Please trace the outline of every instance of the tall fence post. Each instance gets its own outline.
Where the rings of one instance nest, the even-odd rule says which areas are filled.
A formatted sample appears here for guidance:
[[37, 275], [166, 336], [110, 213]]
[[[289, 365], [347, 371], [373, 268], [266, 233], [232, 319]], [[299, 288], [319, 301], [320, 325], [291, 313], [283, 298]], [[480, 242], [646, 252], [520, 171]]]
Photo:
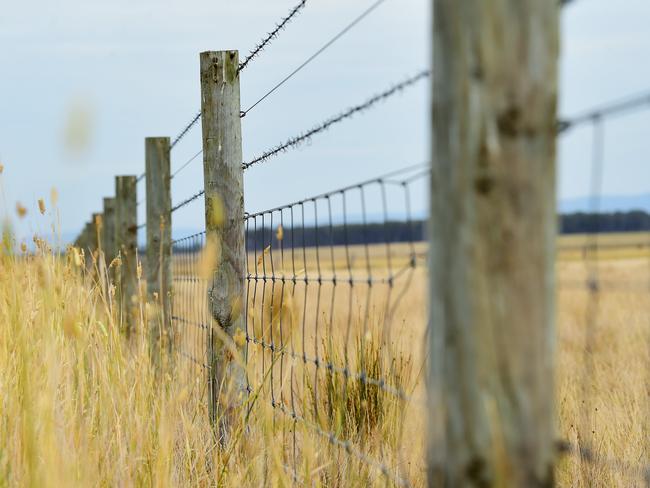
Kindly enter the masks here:
[[115, 208], [116, 202], [115, 198], [103, 198], [103, 247], [107, 265], [107, 267], [116, 256], [115, 245], [115, 232], [116, 228], [115, 221]]
[[155, 303], [153, 317], [148, 318], [152, 357], [157, 365], [161, 365], [161, 351], [165, 348], [169, 354], [173, 345], [171, 322], [172, 264], [171, 249], [171, 187], [170, 164], [170, 139], [166, 137], [146, 138], [145, 143], [146, 173], [146, 233], [147, 237], [146, 264], [147, 292], [149, 303]]
[[555, 156], [559, 2], [532, 0], [434, 0], [433, 73], [433, 134], [430, 240], [431, 281], [430, 286], [429, 381], [431, 433], [429, 456], [430, 486], [516, 486], [553, 487], [554, 443], [554, 259], [556, 231], [555, 185]]
[[200, 57], [205, 203], [206, 241], [217, 244], [207, 248], [220, 249], [220, 255], [216, 263], [208, 296], [213, 320], [207, 354], [209, 359], [209, 412], [213, 425], [217, 425], [222, 440], [227, 436], [239, 396], [245, 389], [245, 374], [242, 365], [237, 363], [228, 349], [234, 347], [234, 341], [228, 339], [244, 333], [245, 281], [246, 261], [245, 251], [244, 206], [240, 104], [240, 84], [238, 72], [239, 55], [237, 51], [202, 52]]
[[121, 264], [118, 283], [120, 306], [122, 324], [127, 335], [132, 334], [135, 317], [134, 309], [137, 298], [137, 214], [137, 188], [136, 175], [116, 176], [116, 230], [117, 248], [121, 258]]

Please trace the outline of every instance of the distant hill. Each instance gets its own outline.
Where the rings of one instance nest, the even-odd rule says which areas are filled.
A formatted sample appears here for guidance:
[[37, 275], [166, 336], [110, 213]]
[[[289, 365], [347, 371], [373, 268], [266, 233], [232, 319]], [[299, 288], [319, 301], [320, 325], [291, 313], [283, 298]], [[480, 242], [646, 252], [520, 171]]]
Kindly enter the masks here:
[[[641, 210], [650, 213], [650, 193], [645, 194], [628, 196], [603, 196], [598, 200], [599, 212], [623, 212], [635, 210]], [[592, 201], [590, 197], [577, 198], [560, 200], [558, 207], [561, 214], [566, 214], [580, 212], [591, 212], [592, 208]]]

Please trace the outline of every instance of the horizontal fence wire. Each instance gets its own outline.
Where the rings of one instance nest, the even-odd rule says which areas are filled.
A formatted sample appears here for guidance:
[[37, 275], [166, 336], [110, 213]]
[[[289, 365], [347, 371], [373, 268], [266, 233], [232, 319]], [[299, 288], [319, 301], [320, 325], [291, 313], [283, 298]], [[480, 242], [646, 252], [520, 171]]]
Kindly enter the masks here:
[[269, 32], [265, 38], [251, 50], [244, 60], [239, 64], [238, 72], [243, 71], [253, 59], [259, 55], [279, 34], [288, 24], [293, 18], [299, 14], [302, 9], [306, 6], [307, 0], [302, 0], [295, 6], [292, 9], [287, 16], [282, 19], [271, 32]]
[[175, 178], [175, 177], [185, 169], [203, 153], [203, 149], [201, 149], [189, 159], [184, 163], [171, 175], [171, 179]]
[[288, 149], [297, 147], [309, 140], [313, 136], [325, 131], [334, 125], [352, 117], [357, 114], [369, 109], [380, 102], [384, 101], [393, 96], [414, 85], [418, 82], [429, 77], [431, 71], [425, 70], [414, 76], [392, 86], [386, 90], [372, 97], [366, 101], [358, 105], [354, 106], [339, 114], [324, 121], [305, 132], [289, 139], [285, 142], [267, 151], [248, 162], [243, 164], [244, 171], [254, 165], [267, 161], [273, 157], [288, 150]]
[[607, 104], [597, 108], [589, 110], [584, 113], [575, 116], [571, 118], [561, 119], [559, 122], [559, 130], [561, 133], [580, 125], [587, 123], [593, 123], [594, 119], [607, 118], [620, 115], [634, 111], [648, 109], [650, 106], [650, 92], [627, 98], [623, 100]]
[[[419, 404], [412, 394], [411, 363], [405, 359], [412, 350], [411, 334], [424, 334], [424, 315], [416, 331], [402, 319], [414, 300], [421, 304], [426, 256], [422, 241], [425, 234], [421, 220], [414, 219], [411, 209], [413, 186], [426, 184], [431, 172], [421, 164], [364, 182], [266, 211], [246, 214], [247, 290], [245, 359], [248, 373], [247, 390], [261, 393], [275, 410], [297, 425], [289, 432], [284, 461], [297, 473], [304, 458], [301, 448], [312, 432], [328, 439], [334, 447], [354, 457], [359, 464], [347, 467], [381, 475], [389, 485], [408, 486], [408, 473], [401, 469], [401, 435], [405, 412]], [[382, 435], [373, 431], [379, 421], [390, 414], [398, 419], [400, 435], [395, 439], [383, 439], [381, 448], [372, 452], [357, 439], [360, 433]], [[346, 476], [337, 469], [324, 474], [324, 481], [344, 481]], [[379, 208], [377, 213], [368, 211], [370, 201]]]
[[185, 136], [199, 120], [202, 114], [200, 110], [192, 119], [173, 140], [170, 146], [170, 150], [174, 148]]
[[241, 117], [245, 117], [246, 115], [297, 74], [318, 57], [342, 37], [356, 26], [367, 17], [382, 4], [387, 0], [377, 0], [357, 17], [329, 40], [320, 48], [316, 52], [310, 56], [296, 68], [276, 84], [255, 102], [246, 109], [241, 111]]
[[186, 206], [199, 198], [205, 194], [205, 190], [201, 190], [184, 200], [175, 205], [171, 208], [171, 213], [173, 213], [182, 208]]

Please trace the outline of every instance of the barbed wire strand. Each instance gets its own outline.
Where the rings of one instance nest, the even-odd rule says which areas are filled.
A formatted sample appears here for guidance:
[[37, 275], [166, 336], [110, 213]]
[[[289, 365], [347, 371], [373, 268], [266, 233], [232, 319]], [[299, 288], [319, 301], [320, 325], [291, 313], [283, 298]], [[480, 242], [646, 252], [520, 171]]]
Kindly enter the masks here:
[[243, 169], [245, 170], [256, 164], [266, 161], [272, 157], [286, 151], [290, 148], [296, 147], [308, 140], [315, 135], [326, 130], [332, 126], [370, 108], [377, 103], [385, 100], [422, 80], [430, 75], [430, 71], [426, 70], [421, 72], [414, 76], [389, 88], [389, 89], [379, 94], [374, 96], [363, 103], [350, 108], [344, 112], [325, 121], [305, 132], [292, 138], [248, 162], [243, 164]]
[[387, 0], [378, 0], [373, 4], [343, 29], [339, 32], [308, 58], [267, 92], [247, 109], [241, 112], [241, 117], [245, 117], [249, 112], [272, 94], [325, 51], [348, 32], [356, 26], [382, 4]]
[[176, 205], [171, 209], [171, 213], [173, 213], [192, 202], [199, 198], [201, 196], [205, 194], [205, 190], [201, 190], [195, 194]]
[[257, 56], [278, 36], [281, 31], [285, 29], [288, 24], [294, 17], [300, 13], [302, 9], [306, 6], [307, 0], [303, 0], [294, 7], [292, 9], [287, 16], [282, 19], [271, 32], [269, 32], [265, 38], [251, 50], [244, 60], [240, 64], [238, 68], [238, 72], [243, 71], [253, 59]]
[[202, 114], [200, 110], [189, 123], [185, 127], [178, 135], [173, 141], [170, 146], [170, 150], [174, 148], [183, 138], [198, 121]]

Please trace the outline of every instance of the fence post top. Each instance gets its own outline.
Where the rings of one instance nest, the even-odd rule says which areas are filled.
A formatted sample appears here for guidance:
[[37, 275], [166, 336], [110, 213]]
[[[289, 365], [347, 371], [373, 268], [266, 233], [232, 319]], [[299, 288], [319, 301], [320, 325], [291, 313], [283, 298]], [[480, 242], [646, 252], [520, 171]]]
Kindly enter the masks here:
[[170, 143], [170, 137], [166, 136], [158, 136], [156, 137], [153, 136], [149, 137], [145, 137], [145, 142], [147, 143], [160, 141]]
[[230, 56], [239, 55], [239, 50], [212, 50], [210, 51], [202, 51], [200, 54], [201, 57], [222, 56], [229, 54]]

